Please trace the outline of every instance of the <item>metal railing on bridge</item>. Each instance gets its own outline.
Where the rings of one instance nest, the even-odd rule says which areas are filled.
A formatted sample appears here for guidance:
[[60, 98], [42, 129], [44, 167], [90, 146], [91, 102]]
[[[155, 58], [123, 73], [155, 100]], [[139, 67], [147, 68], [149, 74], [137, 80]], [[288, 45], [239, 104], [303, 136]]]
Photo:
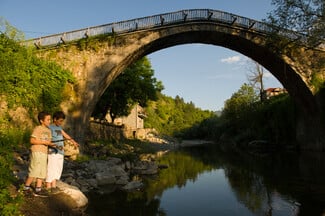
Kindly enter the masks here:
[[187, 10], [183, 10], [175, 12], [167, 13], [118, 22], [96, 26], [73, 31], [66, 32], [42, 37], [24, 41], [23, 44], [28, 46], [33, 45], [40, 47], [53, 46], [78, 40], [84, 38], [106, 34], [119, 34], [159, 27], [169, 25], [191, 22], [215, 22], [233, 26], [236, 26], [263, 33], [270, 33], [273, 29], [266, 23], [229, 13], [221, 11], [208, 9], [191, 9]]

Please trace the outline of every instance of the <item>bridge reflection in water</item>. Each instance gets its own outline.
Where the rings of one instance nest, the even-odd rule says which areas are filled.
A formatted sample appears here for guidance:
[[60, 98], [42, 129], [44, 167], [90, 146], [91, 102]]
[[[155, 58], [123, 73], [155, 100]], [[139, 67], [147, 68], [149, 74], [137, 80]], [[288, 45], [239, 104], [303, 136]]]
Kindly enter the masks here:
[[305, 154], [289, 153], [279, 153], [271, 155], [263, 155], [255, 156], [236, 153], [225, 153], [210, 145], [190, 147], [177, 152], [173, 152], [160, 159], [160, 163], [169, 165], [169, 169], [161, 170], [159, 176], [146, 179], [147, 185], [144, 190], [129, 193], [117, 191], [109, 194], [99, 195], [95, 193], [89, 193], [90, 204], [86, 212], [91, 215], [274, 215], [321, 215], [325, 213], [325, 176], [321, 174], [325, 168], [325, 153], [309, 153]]

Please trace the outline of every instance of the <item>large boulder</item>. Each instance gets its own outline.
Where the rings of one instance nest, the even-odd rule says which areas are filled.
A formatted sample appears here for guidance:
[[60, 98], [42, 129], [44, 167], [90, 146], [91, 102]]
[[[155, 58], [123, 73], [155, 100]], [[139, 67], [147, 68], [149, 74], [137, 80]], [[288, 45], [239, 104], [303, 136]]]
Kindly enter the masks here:
[[70, 201], [65, 204], [68, 204], [70, 209], [80, 209], [85, 207], [88, 203], [88, 198], [76, 187], [65, 183], [61, 181], [57, 181], [57, 186], [62, 192], [57, 195], [61, 197], [61, 199], [70, 200]]

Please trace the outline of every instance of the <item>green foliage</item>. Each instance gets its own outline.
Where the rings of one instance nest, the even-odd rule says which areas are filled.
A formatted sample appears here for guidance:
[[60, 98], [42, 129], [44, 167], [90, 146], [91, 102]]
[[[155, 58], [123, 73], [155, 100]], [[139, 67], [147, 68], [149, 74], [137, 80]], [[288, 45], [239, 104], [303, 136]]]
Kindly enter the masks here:
[[76, 162], [80, 163], [89, 161], [91, 159], [88, 155], [82, 154], [83, 155], [78, 155], [78, 158], [77, 156]]
[[9, 115], [9, 111], [18, 107], [24, 107], [29, 113], [32, 120], [33, 118], [33, 113], [42, 110], [47, 110], [51, 112], [59, 108], [59, 106], [64, 97], [63, 90], [68, 82], [72, 83], [75, 80], [71, 73], [63, 69], [54, 63], [37, 58], [32, 49], [28, 49], [22, 46], [16, 41], [24, 38], [18, 31], [7, 23], [1, 20], [0, 26], [1, 30], [0, 37], [0, 73], [1, 105], [5, 107], [5, 112], [1, 113], [0, 118], [0, 215], [19, 215], [18, 206], [20, 200], [20, 196], [14, 197], [9, 193], [9, 186], [16, 181], [12, 173], [12, 167], [14, 160], [13, 153], [14, 149], [20, 148], [24, 148], [23, 143], [29, 143], [29, 138], [30, 132], [27, 130], [23, 130], [12, 123], [12, 116]]
[[205, 120], [188, 130], [192, 138], [209, 139], [223, 142], [228, 139], [240, 146], [244, 146], [251, 141], [256, 140], [262, 140], [284, 147], [285, 145], [289, 145], [293, 146], [295, 144], [296, 130], [296, 124], [295, 120], [296, 112], [294, 103], [286, 93], [261, 102], [251, 86], [244, 84], [239, 90], [232, 95], [232, 97], [225, 102], [225, 107], [220, 117], [216, 116]]
[[53, 62], [48, 62], [40, 59], [33, 55], [32, 51], [20, 46], [18, 43], [10, 39], [5, 34], [0, 34], [0, 78], [3, 82], [0, 82], [0, 88], [6, 97], [9, 108], [20, 105], [31, 110], [45, 110], [52, 111], [58, 108], [60, 103], [63, 99], [64, 95], [62, 93], [67, 82], [73, 82], [74, 79], [71, 73], [61, 68]]
[[316, 92], [320, 91], [321, 88], [322, 90], [325, 86], [324, 80], [323, 80], [322, 76], [318, 73], [313, 73], [312, 76], [311, 81], [312, 85], [316, 88]]
[[312, 46], [316, 46], [320, 43], [325, 40], [325, 9], [324, 0], [312, 0], [314, 1], [306, 0], [272, 0], [272, 4], [276, 7], [269, 15], [268, 20], [271, 24], [278, 26], [282, 28], [288, 29], [296, 31], [298, 36], [298, 34], [303, 34], [307, 36], [309, 44]]
[[24, 142], [26, 142], [26, 133], [18, 129], [10, 129], [5, 133], [1, 132], [0, 135], [0, 177], [1, 175], [0, 182], [0, 215], [19, 215], [19, 210], [18, 206], [22, 199], [18, 194], [17, 198], [12, 196], [9, 191], [9, 187], [12, 183], [16, 181], [12, 173], [12, 168], [14, 161], [13, 153], [13, 149]]
[[234, 129], [231, 131], [226, 131], [233, 137], [236, 142], [241, 143], [245, 143], [249, 142], [253, 140], [265, 140], [271, 143], [278, 144], [283, 144], [288, 145], [292, 144], [295, 140], [295, 108], [293, 103], [288, 96], [289, 95], [284, 94], [279, 96], [273, 97], [263, 102], [257, 102], [252, 104], [249, 109], [244, 110], [240, 111], [237, 115], [238, 119], [228, 119], [227, 115], [222, 117], [227, 118], [228, 122], [229, 121], [227, 126]]
[[244, 111], [250, 109], [251, 105], [256, 102], [257, 102], [259, 97], [255, 92], [253, 87], [245, 83], [244, 83], [239, 90], [232, 95], [231, 98], [225, 101], [225, 106], [223, 111], [223, 115], [230, 119], [234, 119], [234, 120], [238, 118], [239, 113], [246, 112]]
[[106, 41], [104, 42], [108, 41], [109, 46], [110, 45], [114, 43], [116, 38], [114, 33], [108, 33], [106, 34], [83, 38], [77, 41], [76, 41], [78, 49], [81, 50], [89, 50], [98, 51], [98, 50], [103, 43], [101, 42]]
[[156, 80], [153, 76], [154, 72], [151, 68], [151, 64], [147, 58], [143, 58], [130, 66], [118, 77], [111, 83], [102, 96], [100, 100], [97, 104], [93, 113], [93, 116], [97, 117], [101, 117], [105, 116], [108, 111], [113, 122], [116, 117], [126, 116], [129, 114], [133, 106], [137, 103], [142, 107], [146, 107], [149, 100], [157, 100], [157, 92], [159, 92], [164, 88], [161, 82]]
[[178, 96], [174, 99], [159, 93], [158, 100], [154, 102], [152, 101], [146, 109], [147, 118], [144, 120], [145, 128], [154, 128], [162, 134], [173, 136], [184, 137], [187, 133], [187, 129], [189, 129], [195, 125], [198, 124], [205, 119], [212, 117], [214, 113], [210, 111], [204, 111], [196, 107], [192, 102], [186, 104], [183, 99]]
[[[261, 126], [263, 122], [266, 122], [262, 120], [267, 118], [267, 122], [263, 126], [264, 129], [262, 135], [272, 142], [277, 144], [290, 145], [295, 143], [296, 123], [296, 108], [292, 100], [288, 94], [283, 94], [272, 98], [266, 101], [263, 105], [260, 110], [257, 110], [259, 116], [258, 121], [259, 119]], [[254, 129], [257, 129], [257, 125], [256, 125]], [[259, 132], [260, 130], [255, 131]]]
[[22, 41], [24, 39], [24, 35], [23, 32], [20, 31], [11, 25], [10, 24], [9, 22], [2, 17], [0, 15], [0, 34], [4, 34], [5, 35], [9, 38], [16, 41]]
[[186, 139], [203, 139], [201, 140], [208, 139], [215, 140], [221, 136], [222, 134], [222, 126], [225, 126], [220, 118], [220, 117], [216, 115], [209, 118], [205, 119], [198, 124], [196, 124], [190, 128], [186, 129], [184, 132], [183, 138]]

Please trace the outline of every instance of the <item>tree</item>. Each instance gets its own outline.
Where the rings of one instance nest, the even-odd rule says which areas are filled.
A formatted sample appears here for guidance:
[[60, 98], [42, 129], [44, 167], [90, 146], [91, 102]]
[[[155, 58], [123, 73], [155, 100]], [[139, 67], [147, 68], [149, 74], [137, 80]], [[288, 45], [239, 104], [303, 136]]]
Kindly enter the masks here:
[[2, 17], [0, 17], [0, 34], [3, 34], [10, 39], [14, 40], [15, 41], [22, 41], [24, 38], [24, 33], [20, 31], [14, 27], [6, 20]]
[[247, 75], [248, 80], [251, 85], [259, 91], [260, 101], [263, 101], [264, 89], [264, 84], [263, 79], [264, 75], [264, 71], [263, 67], [259, 64], [257, 62], [253, 61], [254, 67], [255, 68], [250, 70], [251, 73]]
[[276, 7], [273, 11], [269, 13], [268, 20], [271, 24], [287, 29], [296, 31], [298, 35], [299, 34], [303, 34], [307, 36], [308, 43], [312, 46], [316, 46], [324, 42], [325, 38], [325, 13], [324, 0], [272, 0], [272, 4]]
[[158, 101], [151, 101], [146, 109], [147, 117], [144, 122], [146, 128], [154, 128], [161, 134], [172, 136], [183, 137], [183, 136], [194, 135], [192, 128], [194, 127], [204, 120], [216, 115], [212, 111], [204, 110], [199, 109], [201, 108], [196, 108], [193, 102], [186, 103], [183, 98], [177, 95], [175, 98], [158, 93]]
[[225, 107], [224, 105], [223, 115], [229, 118], [230, 119], [236, 119], [238, 118], [240, 113], [244, 113], [243, 110], [247, 109], [254, 103], [258, 101], [258, 97], [255, 92], [253, 87], [249, 85], [246, 83], [244, 83], [237, 92], [234, 93], [231, 97], [231, 98], [225, 101]]
[[145, 57], [131, 65], [111, 83], [104, 93], [94, 109], [93, 116], [100, 117], [104, 117], [108, 111], [113, 122], [118, 117], [123, 116], [127, 116], [130, 112], [133, 106], [137, 103], [142, 107], [146, 107], [149, 100], [157, 100], [157, 92], [161, 92], [164, 88], [161, 81], [157, 81], [157, 79], [153, 77], [154, 73], [151, 67], [150, 61]]
[[30, 109], [31, 113], [36, 110], [44, 110], [53, 111], [59, 108], [59, 105], [64, 98], [68, 95], [64, 92], [65, 88], [68, 83], [73, 83], [75, 79], [69, 71], [65, 70], [55, 63], [38, 58], [31, 49], [22, 46], [15, 40], [8, 37], [7, 33], [13, 37], [17, 36], [13, 27], [6, 26], [6, 33], [0, 33], [0, 83], [1, 95], [8, 105], [9, 108], [22, 106]]

